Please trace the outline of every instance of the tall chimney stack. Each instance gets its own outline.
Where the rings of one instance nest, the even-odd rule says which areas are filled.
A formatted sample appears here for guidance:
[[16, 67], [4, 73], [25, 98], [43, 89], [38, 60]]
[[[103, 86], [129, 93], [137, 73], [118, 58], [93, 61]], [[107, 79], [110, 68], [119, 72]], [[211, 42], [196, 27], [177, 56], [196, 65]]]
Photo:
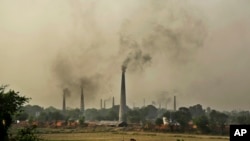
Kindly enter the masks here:
[[115, 100], [113, 96], [112, 101], [112, 108], [113, 108], [115, 104]]
[[174, 111], [176, 111], [176, 96], [174, 96]]
[[144, 97], [143, 103], [143, 107], [145, 107], [145, 99]]
[[100, 109], [104, 108], [102, 106], [102, 99], [100, 99]]
[[84, 106], [84, 98], [83, 89], [83, 85], [81, 85], [81, 94], [80, 105], [80, 109], [83, 116], [84, 114], [84, 109], [85, 111]]
[[65, 96], [66, 98], [65, 91], [64, 89], [63, 91], [63, 100], [62, 111], [65, 112], [66, 108], [66, 101]]
[[66, 110], [66, 96], [69, 95], [69, 91], [68, 88], [64, 88], [66, 89], [63, 89], [63, 104], [62, 111], [65, 112]]
[[126, 94], [125, 79], [125, 75], [126, 67], [124, 66], [122, 66], [122, 73], [121, 88], [121, 93], [120, 102], [119, 117], [119, 122], [124, 122], [128, 121], [126, 119], [126, 115], [125, 117], [126, 113]]
[[102, 108], [106, 109], [106, 100], [104, 100], [104, 107]]

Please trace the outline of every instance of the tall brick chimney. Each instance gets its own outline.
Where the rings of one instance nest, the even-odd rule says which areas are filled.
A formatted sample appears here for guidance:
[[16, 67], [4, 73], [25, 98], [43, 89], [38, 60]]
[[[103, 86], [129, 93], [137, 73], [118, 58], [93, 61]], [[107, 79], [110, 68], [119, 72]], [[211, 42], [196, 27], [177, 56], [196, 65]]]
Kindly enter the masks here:
[[66, 98], [65, 89], [63, 92], [63, 100], [62, 111], [65, 112], [66, 108]]
[[84, 109], [85, 111], [84, 106], [84, 99], [83, 86], [81, 84], [81, 94], [80, 105], [80, 109], [83, 116], [84, 114]]
[[126, 116], [126, 94], [125, 79], [125, 75], [126, 67], [123, 66], [122, 68], [122, 72], [121, 87], [121, 93], [120, 102], [119, 117], [119, 122], [125, 122], [127, 121]]
[[176, 96], [174, 96], [174, 111], [176, 111]]
[[113, 96], [112, 101], [112, 108], [113, 108], [115, 104], [115, 100]]
[[62, 111], [65, 112], [66, 110], [66, 96], [69, 96], [70, 92], [68, 88], [64, 88], [66, 89], [63, 89], [63, 100]]

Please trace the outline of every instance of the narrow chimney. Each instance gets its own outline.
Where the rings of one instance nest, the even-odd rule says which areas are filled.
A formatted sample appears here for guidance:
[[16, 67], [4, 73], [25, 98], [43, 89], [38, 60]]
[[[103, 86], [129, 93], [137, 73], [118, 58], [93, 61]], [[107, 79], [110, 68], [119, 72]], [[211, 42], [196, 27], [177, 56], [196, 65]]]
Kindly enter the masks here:
[[81, 96], [80, 105], [80, 109], [83, 116], [84, 114], [84, 109], [85, 111], [84, 107], [85, 109], [84, 104], [84, 96], [83, 89], [83, 85], [81, 85]]
[[176, 111], [176, 96], [174, 96], [174, 111]]
[[63, 100], [62, 111], [65, 112], [66, 108], [66, 101], [65, 96], [66, 98], [65, 90], [63, 90]]
[[143, 103], [143, 107], [145, 107], [145, 99], [144, 97]]
[[66, 111], [66, 96], [70, 95], [69, 94], [69, 90], [66, 88], [64, 89], [63, 90], [63, 105], [62, 110], [63, 112]]
[[113, 96], [112, 102], [112, 106], [113, 108], [115, 104], [115, 100]]
[[106, 100], [104, 100], [104, 107], [102, 108], [106, 109]]
[[104, 108], [102, 106], [102, 98], [100, 101], [100, 109]]
[[126, 122], [127, 121], [126, 119], [126, 115], [125, 117], [126, 113], [126, 94], [125, 79], [125, 73], [126, 67], [124, 66], [122, 66], [122, 73], [121, 88], [121, 93], [120, 102], [119, 117], [119, 122], [123, 122], [122, 121]]

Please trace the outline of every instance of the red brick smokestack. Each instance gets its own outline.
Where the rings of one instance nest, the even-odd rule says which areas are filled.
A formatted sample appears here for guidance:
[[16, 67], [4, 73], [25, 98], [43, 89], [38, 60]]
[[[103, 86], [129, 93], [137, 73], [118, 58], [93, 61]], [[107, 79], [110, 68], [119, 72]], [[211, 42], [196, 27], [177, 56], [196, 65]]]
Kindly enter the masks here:
[[104, 100], [104, 104], [103, 108], [106, 109], [106, 100]]
[[63, 112], [66, 111], [66, 96], [70, 96], [70, 92], [68, 88], [64, 88], [66, 89], [63, 89], [63, 105], [62, 110]]
[[115, 104], [115, 100], [113, 96], [112, 101], [112, 108], [113, 108]]
[[66, 97], [69, 93], [69, 91], [66, 87], [64, 90], [63, 88], [63, 103], [62, 110], [63, 112], [66, 111]]
[[81, 85], [81, 94], [80, 105], [80, 109], [83, 116], [84, 114], [84, 98], [83, 89], [83, 85]]
[[100, 109], [104, 108], [102, 106], [102, 98], [100, 101]]
[[63, 90], [63, 102], [62, 111], [64, 112], [66, 109], [66, 97], [65, 90]]
[[127, 121], [126, 119], [126, 115], [125, 117], [126, 113], [126, 93], [125, 80], [125, 76], [126, 66], [122, 66], [122, 72], [121, 87], [121, 95], [120, 102], [119, 117], [119, 122], [123, 122], [122, 121], [126, 122]]
[[174, 96], [174, 111], [176, 111], [176, 96]]

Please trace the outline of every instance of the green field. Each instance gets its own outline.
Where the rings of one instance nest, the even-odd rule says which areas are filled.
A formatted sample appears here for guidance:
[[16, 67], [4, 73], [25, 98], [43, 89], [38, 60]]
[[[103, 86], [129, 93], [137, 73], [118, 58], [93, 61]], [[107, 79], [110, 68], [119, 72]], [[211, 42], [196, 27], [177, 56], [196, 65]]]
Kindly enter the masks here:
[[99, 132], [97, 133], [60, 133], [46, 134], [42, 134], [41, 137], [47, 140], [52, 141], [120, 141], [125, 140], [123, 141], [128, 141], [132, 138], [136, 139], [136, 141], [183, 141], [228, 141], [229, 139], [228, 137], [222, 136], [207, 136], [199, 135], [179, 134], [159, 133], [139, 132], [115, 132], [117, 133], [111, 132]]

